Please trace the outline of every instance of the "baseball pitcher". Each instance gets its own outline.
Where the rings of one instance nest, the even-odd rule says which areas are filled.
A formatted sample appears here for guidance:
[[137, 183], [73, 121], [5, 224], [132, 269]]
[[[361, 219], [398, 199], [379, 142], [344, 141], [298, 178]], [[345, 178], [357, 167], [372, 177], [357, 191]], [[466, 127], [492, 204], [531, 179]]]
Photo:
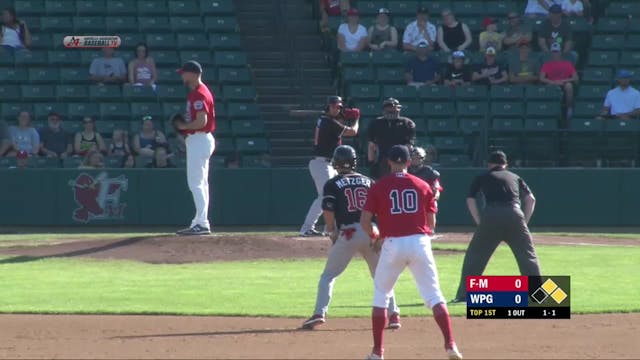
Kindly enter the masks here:
[[180, 235], [203, 235], [210, 234], [210, 225], [208, 217], [209, 201], [209, 160], [215, 148], [215, 141], [212, 134], [215, 130], [216, 126], [214, 104], [214, 97], [201, 78], [203, 69], [197, 61], [188, 61], [177, 71], [181, 76], [184, 84], [191, 90], [187, 97], [186, 114], [184, 121], [176, 117], [172, 125], [185, 137], [188, 185], [193, 197], [196, 213], [189, 227], [176, 232]]
[[[322, 205], [324, 218], [333, 244], [324, 270], [319, 280], [317, 297], [314, 315], [303, 323], [303, 329], [311, 329], [324, 323], [331, 298], [332, 290], [335, 280], [346, 268], [356, 253], [360, 253], [367, 263], [370, 271], [373, 276], [378, 260], [378, 254], [371, 246], [371, 240], [359, 224], [361, 210], [366, 200], [368, 191], [372, 184], [372, 179], [355, 172], [356, 162], [356, 151], [350, 146], [344, 145], [336, 148], [331, 162], [339, 174], [324, 184]], [[399, 311], [392, 292], [389, 302], [389, 329], [397, 329], [401, 327], [399, 316]]]
[[[338, 96], [329, 96], [324, 114], [320, 116], [317, 122], [315, 133], [314, 150], [316, 157], [309, 162], [309, 170], [317, 190], [318, 195], [310, 207], [300, 231], [300, 236], [315, 236], [322, 235], [322, 232], [316, 231], [315, 226], [318, 219], [322, 213], [321, 202], [322, 204], [322, 193], [323, 187], [326, 182], [337, 174], [335, 170], [331, 165], [331, 158], [335, 149], [341, 144], [341, 140], [343, 136], [352, 137], [357, 135], [359, 124], [358, 122], [360, 114], [359, 109], [347, 109], [343, 108], [342, 98]], [[346, 125], [352, 121], [353, 125]]]

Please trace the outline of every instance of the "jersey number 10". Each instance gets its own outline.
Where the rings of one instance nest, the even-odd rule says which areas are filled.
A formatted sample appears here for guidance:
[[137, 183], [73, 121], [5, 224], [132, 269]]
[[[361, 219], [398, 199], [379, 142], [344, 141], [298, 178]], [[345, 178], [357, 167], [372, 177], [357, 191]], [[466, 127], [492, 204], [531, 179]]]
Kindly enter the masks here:
[[347, 199], [348, 205], [348, 212], [352, 212], [361, 211], [365, 204], [367, 197], [367, 190], [362, 187], [358, 187], [354, 189], [350, 188], [345, 188], [344, 193]]
[[405, 189], [400, 192], [396, 189], [395, 189], [390, 192], [390, 197], [392, 205], [391, 208], [391, 214], [395, 215], [405, 213], [416, 213], [418, 209], [418, 196], [416, 190], [412, 189]]

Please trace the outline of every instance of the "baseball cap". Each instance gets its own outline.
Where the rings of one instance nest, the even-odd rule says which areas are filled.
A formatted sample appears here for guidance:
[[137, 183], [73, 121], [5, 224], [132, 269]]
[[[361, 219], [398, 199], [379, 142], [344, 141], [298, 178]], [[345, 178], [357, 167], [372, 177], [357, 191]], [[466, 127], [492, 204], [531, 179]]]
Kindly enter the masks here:
[[631, 71], [624, 69], [620, 69], [617, 74], [616, 79], [629, 79], [633, 77], [633, 73]]
[[390, 13], [389, 9], [385, 8], [381, 8], [378, 10], [378, 14], [385, 14], [389, 15]]
[[359, 12], [358, 9], [354, 8], [350, 8], [347, 13], [347, 16], [359, 16]]
[[483, 19], [482, 26], [484, 28], [486, 28], [488, 26], [496, 23], [494, 19], [490, 17], [486, 17]]
[[48, 113], [48, 117], [54, 117], [58, 119], [58, 121], [61, 117], [60, 114], [55, 111], [51, 111]]
[[495, 48], [493, 47], [487, 47], [486, 51], [485, 49], [485, 54], [487, 55], [491, 55], [495, 56], [496, 54], [497, 53]]
[[560, 14], [562, 13], [562, 9], [560, 5], [556, 4], [554, 4], [549, 8], [549, 12], [555, 14]]
[[191, 60], [184, 63], [181, 68], [176, 70], [177, 73], [181, 74], [187, 72], [199, 74], [203, 73], [202, 72], [202, 67], [197, 61]]
[[29, 155], [27, 151], [22, 150], [17, 152], [16, 157], [18, 159], [26, 159], [30, 156]]
[[561, 47], [560, 43], [556, 42], [555, 42], [551, 45], [550, 50], [553, 52], [559, 52], [561, 51]]
[[429, 12], [428, 8], [424, 6], [420, 6], [419, 8], [418, 6], [416, 13], [419, 14], [429, 14]]
[[489, 155], [488, 163], [493, 164], [503, 165], [507, 164], [507, 155], [502, 151], [498, 150], [493, 152]]
[[458, 51], [460, 50], [453, 52], [452, 57], [453, 58], [465, 58], [465, 55], [463, 51]]
[[418, 46], [416, 47], [421, 48], [428, 48], [429, 46], [426, 42], [422, 41], [418, 44]]
[[403, 145], [395, 145], [389, 150], [388, 157], [390, 161], [397, 163], [405, 163], [409, 161], [410, 159], [410, 155], [409, 151], [407, 147]]

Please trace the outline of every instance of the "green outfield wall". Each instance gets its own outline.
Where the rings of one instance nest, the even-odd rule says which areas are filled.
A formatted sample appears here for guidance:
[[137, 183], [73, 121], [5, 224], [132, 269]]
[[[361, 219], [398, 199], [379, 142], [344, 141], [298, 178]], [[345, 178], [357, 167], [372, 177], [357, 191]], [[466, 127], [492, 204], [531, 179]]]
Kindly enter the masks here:
[[[130, 170], [108, 169], [98, 171], [91, 171], [70, 169], [44, 170], [0, 170], [0, 225], [184, 225], [190, 221], [194, 210], [186, 182], [185, 169], [153, 170], [138, 169]], [[517, 171], [529, 184], [538, 199], [536, 211], [532, 221], [536, 225], [575, 225], [598, 226], [640, 225], [640, 170], [630, 169], [523, 169]], [[306, 169], [213, 169], [210, 178], [212, 200], [210, 217], [215, 225], [298, 225], [303, 221], [308, 207], [315, 195], [315, 188]], [[440, 225], [467, 225], [471, 223], [464, 203], [470, 181], [484, 169], [443, 169], [442, 182], [445, 189], [441, 198], [438, 220]]]

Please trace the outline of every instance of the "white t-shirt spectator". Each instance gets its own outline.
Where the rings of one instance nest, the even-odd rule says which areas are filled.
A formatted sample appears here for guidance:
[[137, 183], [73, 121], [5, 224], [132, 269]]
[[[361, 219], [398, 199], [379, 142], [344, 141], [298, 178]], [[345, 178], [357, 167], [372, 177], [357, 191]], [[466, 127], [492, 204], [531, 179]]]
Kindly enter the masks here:
[[576, 13], [584, 11], [584, 7], [582, 1], [579, 0], [574, 3], [573, 4], [571, 0], [563, 0], [562, 4], [562, 8], [563, 12], [572, 13]]
[[15, 29], [5, 26], [1, 26], [2, 36], [2, 40], [0, 45], [4, 46], [8, 46], [14, 48], [20, 48], [24, 46], [20, 38], [19, 28]]
[[40, 143], [40, 138], [38, 133], [36, 129], [32, 127], [24, 128], [20, 128], [15, 126], [11, 126], [9, 130], [11, 139], [16, 148], [17, 151], [25, 151], [32, 154], [37, 154], [39, 149]]
[[[541, 5], [540, 4], [538, 0], [528, 0], [527, 5], [525, 10], [525, 14], [537, 14], [544, 15], [548, 14], [548, 10], [547, 10]], [[545, 0], [547, 4], [549, 7], [554, 4], [560, 4], [561, 0]]]
[[626, 90], [622, 90], [619, 86], [607, 92], [604, 104], [605, 107], [610, 108], [611, 115], [623, 114], [628, 113], [640, 108], [640, 91], [630, 86]]
[[122, 58], [118, 57], [114, 57], [110, 58], [99, 57], [94, 59], [91, 63], [89, 73], [94, 76], [103, 77], [108, 77], [112, 76], [119, 77], [123, 77], [127, 75], [127, 70], [124, 62]]
[[366, 29], [363, 25], [359, 24], [355, 33], [350, 33], [348, 24], [344, 23], [339, 26], [338, 33], [343, 35], [345, 39], [345, 46], [347, 50], [352, 51], [356, 51], [358, 44], [362, 38], [368, 38], [368, 33]]
[[429, 39], [426, 38], [424, 33], [419, 30], [417, 23], [417, 21], [412, 21], [406, 28], [403, 37], [403, 43], [408, 43], [415, 47], [421, 42], [426, 42], [429, 44], [435, 44], [437, 37], [437, 29], [435, 25], [427, 21], [426, 28], [426, 32]]

